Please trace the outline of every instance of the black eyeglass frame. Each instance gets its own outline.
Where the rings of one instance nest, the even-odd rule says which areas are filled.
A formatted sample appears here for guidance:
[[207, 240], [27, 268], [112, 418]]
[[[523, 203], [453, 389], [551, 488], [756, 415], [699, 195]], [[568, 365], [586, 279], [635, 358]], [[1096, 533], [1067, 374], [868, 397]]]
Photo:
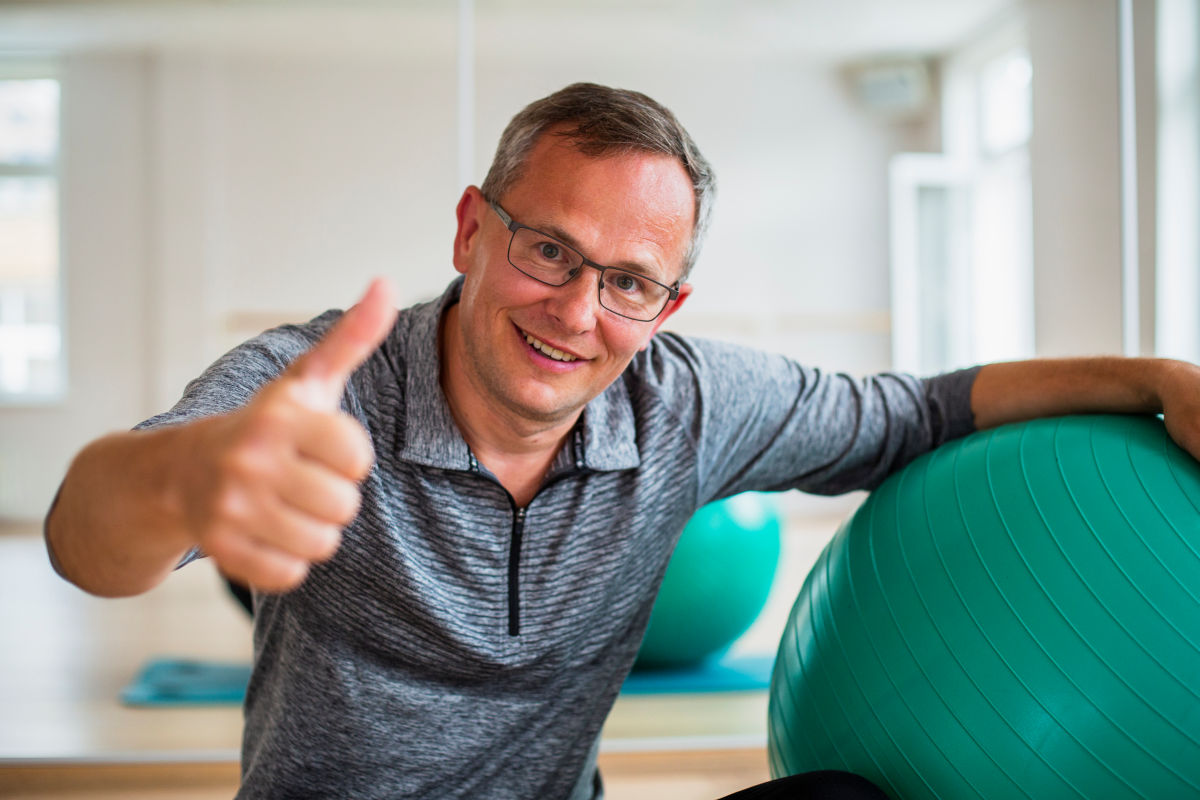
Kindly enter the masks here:
[[[601, 272], [598, 284], [598, 301], [602, 308], [622, 318], [640, 322], [654, 322], [672, 302], [678, 298], [680, 282], [676, 282], [675, 286], [669, 286], [646, 276], [626, 269], [601, 265], [584, 257], [577, 249], [560, 241], [554, 237], [531, 227], [517, 222], [501, 207], [496, 202], [488, 202], [512, 235], [506, 254], [510, 264], [522, 274], [545, 285], [557, 287], [564, 286], [580, 273], [579, 267], [569, 272], [566, 280], [559, 284], [554, 284], [533, 276], [521, 269], [512, 261], [511, 254], [512, 243], [518, 230], [524, 228], [548, 239], [576, 254], [582, 259], [582, 265], [591, 267]], [[659, 286], [669, 291], [667, 300], [654, 316], [648, 319], [634, 318], [613, 310], [604, 304], [602, 295], [605, 273], [610, 270], [631, 275]]]

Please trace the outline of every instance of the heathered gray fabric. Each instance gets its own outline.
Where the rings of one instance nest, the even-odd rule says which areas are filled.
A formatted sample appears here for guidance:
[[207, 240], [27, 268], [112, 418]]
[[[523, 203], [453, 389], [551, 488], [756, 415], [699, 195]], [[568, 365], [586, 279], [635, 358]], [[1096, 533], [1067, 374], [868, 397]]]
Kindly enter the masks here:
[[[245, 706], [242, 798], [583, 798], [600, 795], [594, 752], [600, 728], [636, 655], [657, 590], [678, 536], [694, 511], [707, 502], [747, 490], [801, 489], [826, 495], [875, 486], [893, 471], [939, 443], [974, 430], [968, 401], [975, 370], [924, 380], [890, 374], [862, 380], [806, 368], [784, 358], [715, 342], [660, 333], [614, 384], [591, 402], [526, 513], [519, 555], [518, 606], [508, 604], [515, 510], [505, 490], [475, 461], [453, 421], [438, 381], [437, 321], [462, 288], [457, 280], [439, 301], [403, 310], [388, 341], [350, 379], [343, 405], [373, 437], [378, 462], [363, 486], [363, 507], [337, 554], [290, 594], [255, 596], [255, 664]], [[321, 336], [340, 315], [330, 311], [307, 324], [274, 329], [228, 353], [188, 387], [177, 407], [142, 426], [173, 424], [235, 409]]]

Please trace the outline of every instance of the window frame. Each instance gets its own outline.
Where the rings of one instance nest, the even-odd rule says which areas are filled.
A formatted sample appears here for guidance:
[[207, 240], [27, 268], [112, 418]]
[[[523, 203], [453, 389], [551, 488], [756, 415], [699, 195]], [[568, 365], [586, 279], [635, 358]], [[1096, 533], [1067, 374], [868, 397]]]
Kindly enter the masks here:
[[[984, 69], [998, 58], [1018, 49], [1028, 52], [1028, 30], [1024, 14], [1016, 13], [988, 28], [980, 37], [944, 59], [941, 65], [942, 153], [900, 153], [892, 157], [889, 170], [890, 214], [890, 258], [892, 290], [892, 347], [893, 369], [921, 374], [961, 368], [990, 358], [988, 342], [976, 341], [973, 318], [977, 308], [977, 249], [981, 229], [976, 221], [980, 191], [989, 177], [1022, 159], [1027, 174], [1030, 139], [997, 153], [987, 152], [984, 143], [981, 85]], [[955, 236], [946, 241], [950, 267], [956, 274], [946, 289], [955, 299], [947, 319], [954, 334], [945, 345], [945, 363], [930, 365], [923, 356], [927, 349], [923, 328], [924, 299], [921, 294], [923, 276], [920, 265], [919, 198], [925, 188], [958, 193], [967, 236]], [[1003, 360], [1034, 356], [1033, 258], [1030, 220], [1017, 246], [1023, 251], [1021, 273], [1013, 280], [1019, 311], [1013, 353]], [[1031, 214], [1031, 198], [1025, 216]]]
[[69, 345], [66, 295], [67, 285], [63, 215], [62, 144], [63, 117], [62, 108], [63, 87], [61, 66], [57, 59], [46, 57], [9, 57], [0, 55], [0, 81], [25, 80], [55, 80], [59, 85], [58, 131], [59, 135], [58, 147], [53, 161], [45, 165], [17, 164], [0, 162], [0, 178], [43, 177], [54, 180], [56, 202], [57, 274], [57, 296], [55, 300], [60, 341], [57, 362], [58, 379], [56, 391], [44, 393], [13, 393], [0, 389], [0, 409], [63, 407], [66, 403], [69, 391]]

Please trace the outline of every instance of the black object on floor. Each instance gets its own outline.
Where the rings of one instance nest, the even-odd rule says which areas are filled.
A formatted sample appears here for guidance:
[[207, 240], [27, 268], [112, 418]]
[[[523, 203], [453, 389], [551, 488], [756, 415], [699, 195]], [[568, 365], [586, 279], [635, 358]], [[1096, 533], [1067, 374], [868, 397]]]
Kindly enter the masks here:
[[252, 618], [254, 616], [252, 594], [250, 590], [245, 586], [226, 577], [222, 576], [230, 592], [239, 603]]
[[851, 773], [833, 770], [820, 770], [781, 778], [743, 790], [727, 796], [722, 800], [888, 800], [888, 796], [868, 779]]

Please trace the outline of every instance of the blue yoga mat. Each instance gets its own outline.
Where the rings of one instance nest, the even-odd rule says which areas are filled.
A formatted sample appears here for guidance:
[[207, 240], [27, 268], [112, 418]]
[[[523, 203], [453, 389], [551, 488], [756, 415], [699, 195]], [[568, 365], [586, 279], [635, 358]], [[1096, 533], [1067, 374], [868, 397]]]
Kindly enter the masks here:
[[775, 656], [756, 657], [725, 658], [682, 669], [647, 670], [632, 672], [626, 679], [621, 690], [623, 694], [652, 694], [766, 690], [769, 686]]
[[186, 659], [158, 658], [150, 661], [121, 693], [123, 703], [135, 706], [162, 706], [242, 704], [251, 673], [250, 665], [220, 663]]
[[[121, 693], [121, 700], [129, 706], [239, 705], [243, 702], [251, 671], [250, 665], [220, 663], [186, 659], [158, 658], [150, 661]], [[652, 694], [763, 690], [768, 688], [774, 657], [727, 658], [684, 669], [642, 671], [631, 673], [623, 683], [622, 694]]]

